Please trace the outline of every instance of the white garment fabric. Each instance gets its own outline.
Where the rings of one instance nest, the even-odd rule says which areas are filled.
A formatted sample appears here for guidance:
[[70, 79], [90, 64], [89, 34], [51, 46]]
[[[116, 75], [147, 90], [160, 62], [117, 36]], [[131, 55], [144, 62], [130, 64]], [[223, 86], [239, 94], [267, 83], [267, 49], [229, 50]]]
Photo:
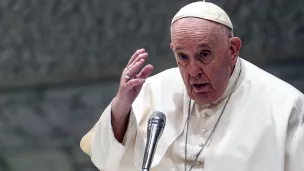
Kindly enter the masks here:
[[[196, 163], [193, 170], [216, 171], [304, 171], [304, 95], [289, 84], [275, 77], [243, 59], [239, 58], [237, 64], [226, 91], [221, 100], [214, 104], [206, 106], [202, 106], [192, 103], [191, 108], [191, 118], [189, 126], [188, 149], [188, 159], [187, 164], [188, 170], [192, 162], [193, 156], [197, 153], [200, 147], [212, 129], [230, 93], [232, 94], [214, 134]], [[184, 171], [184, 151], [185, 129], [188, 112], [189, 99], [178, 68], [171, 68], [147, 79], [139, 95], [132, 106], [128, 128], [122, 144], [117, 141], [113, 134], [111, 123], [111, 104], [105, 109], [96, 125], [84, 136], [81, 142], [81, 149], [88, 154], [97, 168], [104, 171], [141, 170], [147, 132], [147, 121], [153, 111], [160, 111], [166, 114], [166, 126], [160, 139], [154, 157], [151, 170], [164, 171]], [[239, 70], [238, 66], [242, 62], [242, 70], [239, 80], [235, 78]], [[231, 84], [237, 80], [236, 89], [231, 89]]]

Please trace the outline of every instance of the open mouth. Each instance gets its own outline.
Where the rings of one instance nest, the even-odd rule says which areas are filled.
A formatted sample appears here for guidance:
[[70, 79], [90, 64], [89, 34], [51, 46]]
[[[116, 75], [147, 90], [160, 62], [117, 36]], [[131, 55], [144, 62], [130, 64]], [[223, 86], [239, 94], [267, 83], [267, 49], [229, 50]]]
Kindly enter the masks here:
[[192, 85], [196, 91], [203, 91], [208, 84], [206, 83], [202, 84], [192, 84]]
[[194, 84], [193, 86], [196, 88], [200, 88], [204, 86], [204, 84]]

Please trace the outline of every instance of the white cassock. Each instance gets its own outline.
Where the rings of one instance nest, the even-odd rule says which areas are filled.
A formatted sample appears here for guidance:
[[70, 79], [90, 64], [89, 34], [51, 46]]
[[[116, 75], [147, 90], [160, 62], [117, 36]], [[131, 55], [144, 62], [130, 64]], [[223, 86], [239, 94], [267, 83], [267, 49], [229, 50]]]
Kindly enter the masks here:
[[[192, 170], [217, 171], [304, 171], [304, 97], [302, 93], [287, 83], [271, 75], [243, 59], [239, 58], [225, 93], [216, 103], [208, 105], [198, 105], [192, 100], [191, 113], [188, 136], [187, 151], [187, 161], [185, 162], [185, 134], [189, 103], [189, 99], [178, 68], [169, 69], [147, 79], [139, 95], [133, 104], [127, 131], [122, 144], [117, 141], [113, 135], [111, 123], [111, 103], [103, 112], [99, 120], [91, 131], [82, 138], [81, 145], [82, 150], [90, 156], [95, 166], [104, 171], [126, 171], [141, 170], [142, 161], [146, 142], [147, 126], [148, 119], [153, 111], [160, 111], [166, 114], [166, 125], [157, 147], [153, 161], [151, 170], [164, 171], [184, 171], [184, 164], [186, 163], [188, 170], [193, 160], [213, 128], [230, 94], [232, 93], [217, 127], [210, 141], [200, 155]], [[240, 62], [242, 66], [242, 71], [238, 80], [240, 70]], [[236, 82], [236, 88], [232, 88]]]

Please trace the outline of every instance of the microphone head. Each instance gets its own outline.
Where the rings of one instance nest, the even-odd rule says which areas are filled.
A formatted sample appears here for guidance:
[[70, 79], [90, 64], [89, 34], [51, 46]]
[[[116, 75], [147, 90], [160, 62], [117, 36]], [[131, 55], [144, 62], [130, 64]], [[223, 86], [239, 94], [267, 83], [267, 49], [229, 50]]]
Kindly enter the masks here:
[[149, 171], [151, 166], [156, 148], [158, 141], [164, 129], [166, 122], [166, 117], [164, 113], [157, 111], [156, 111], [152, 113], [150, 118], [149, 119], [147, 129], [147, 139], [145, 151], [143, 161], [142, 170], [145, 171]]
[[149, 125], [154, 124], [160, 125], [161, 127], [165, 127], [166, 122], [166, 118], [165, 114], [159, 111], [154, 111], [156, 112], [153, 112], [149, 120]]

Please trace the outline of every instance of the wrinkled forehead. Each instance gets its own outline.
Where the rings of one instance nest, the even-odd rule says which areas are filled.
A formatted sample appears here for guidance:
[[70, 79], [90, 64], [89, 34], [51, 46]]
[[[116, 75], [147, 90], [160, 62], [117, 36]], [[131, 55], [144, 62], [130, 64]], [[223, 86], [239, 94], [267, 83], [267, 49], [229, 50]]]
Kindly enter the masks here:
[[194, 29], [192, 28], [199, 29], [197, 28], [205, 29], [209, 28], [211, 29], [220, 28], [222, 25], [213, 21], [199, 18], [195, 17], [186, 17], [181, 19], [180, 19], [173, 23], [172, 22], [171, 29], [173, 30], [177, 30], [181, 28], [183, 28]]
[[185, 48], [188, 47], [203, 47], [201, 46], [210, 47], [216, 47], [220, 45], [225, 45], [227, 35], [223, 25], [220, 24], [212, 21], [199, 18], [192, 17], [188, 17], [179, 20], [173, 23], [172, 26], [171, 38], [171, 42], [175, 46], [181, 47], [179, 46], [181, 46]]
[[212, 21], [199, 18], [192, 17], [188, 17], [186, 18], [180, 19], [172, 24], [171, 29], [171, 37], [180, 37], [189, 35], [190, 36], [212, 36], [221, 35], [221, 33], [224, 33], [224, 30], [220, 28], [224, 27], [222, 25]]

